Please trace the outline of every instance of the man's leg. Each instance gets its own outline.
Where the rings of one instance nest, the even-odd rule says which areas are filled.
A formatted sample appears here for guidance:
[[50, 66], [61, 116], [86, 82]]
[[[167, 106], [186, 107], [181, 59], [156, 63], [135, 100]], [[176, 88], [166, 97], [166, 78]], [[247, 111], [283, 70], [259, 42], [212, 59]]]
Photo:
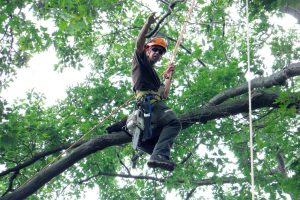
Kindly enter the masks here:
[[170, 109], [162, 102], [160, 102], [154, 107], [153, 114], [154, 120], [158, 125], [159, 126], [163, 127], [156, 144], [152, 153], [152, 155], [148, 163], [149, 168], [150, 167], [159, 167], [167, 170], [172, 171], [175, 167], [173, 162], [169, 161], [170, 157], [170, 151], [176, 137], [180, 131], [181, 129], [181, 125], [175, 113]]
[[158, 140], [158, 137], [154, 138], [152, 138], [143, 142], [142, 142], [138, 145], [138, 149], [139, 149], [151, 155], [153, 152], [155, 146]]

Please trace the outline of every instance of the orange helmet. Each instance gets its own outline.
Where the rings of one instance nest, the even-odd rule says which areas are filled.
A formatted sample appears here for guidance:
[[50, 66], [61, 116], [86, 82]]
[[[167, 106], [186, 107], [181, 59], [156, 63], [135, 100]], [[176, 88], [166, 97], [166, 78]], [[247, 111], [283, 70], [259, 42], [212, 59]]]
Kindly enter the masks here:
[[155, 37], [157, 38], [152, 38], [146, 45], [146, 47], [157, 45], [163, 47], [166, 52], [167, 49], [167, 45], [168, 45], [166, 40], [165, 39], [160, 37]]

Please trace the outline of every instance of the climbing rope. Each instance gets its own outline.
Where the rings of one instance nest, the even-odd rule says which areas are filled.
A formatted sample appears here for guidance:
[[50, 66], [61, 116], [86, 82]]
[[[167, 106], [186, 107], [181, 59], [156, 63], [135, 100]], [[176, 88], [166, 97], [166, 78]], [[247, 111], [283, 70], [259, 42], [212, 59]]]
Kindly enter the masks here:
[[[129, 98], [126, 102], [121, 105], [113, 110], [112, 112], [101, 120], [93, 127], [81, 137], [70, 146], [64, 151], [56, 157], [48, 164], [39, 171], [42, 171], [48, 167], [60, 158], [69, 151], [75, 146], [77, 145], [93, 132], [97, 128], [108, 119], [113, 115], [117, 113], [121, 108], [123, 108], [128, 105], [129, 102], [133, 100], [135, 96], [133, 94], [133, 96]], [[186, 27], [187, 22], [191, 15], [192, 11], [196, 4], [196, 0], [193, 0], [191, 7], [190, 6], [188, 14], [186, 17], [185, 22], [182, 28], [175, 46], [170, 62], [173, 62], [176, 56], [178, 47], [180, 46]], [[26, 181], [19, 186], [19, 188], [27, 183], [33, 179], [33, 177], [32, 177]]]
[[62, 157], [63, 154], [67, 152], [72, 148], [78, 144], [82, 141], [94, 131], [98, 127], [113, 115], [117, 113], [120, 109], [126, 106], [134, 97], [133, 95], [131, 98], [130, 98], [124, 103], [113, 110], [112, 110], [110, 114], [105, 117], [101, 120], [93, 127], [86, 133], [80, 138], [69, 147], [63, 152], [49, 163], [46, 167], [47, 167], [53, 163], [61, 157]]
[[250, 61], [250, 44], [249, 37], [250, 39], [249, 22], [249, 9], [248, 0], [246, 0], [246, 18], [247, 24], [246, 22], [247, 30], [247, 64], [248, 68], [247, 72], [248, 76], [248, 91], [249, 109], [249, 123], [250, 149], [250, 153], [251, 171], [251, 188], [252, 200], [256, 199], [255, 198], [255, 193], [254, 176], [253, 149], [253, 135], [252, 116], [252, 111], [251, 92], [251, 79], [250, 74], [251, 76]]
[[186, 16], [184, 23], [182, 27], [178, 38], [172, 54], [172, 56], [169, 62], [172, 63], [174, 62], [178, 49], [182, 41], [184, 33], [185, 33], [187, 24], [190, 17], [195, 6], [196, 6], [196, 2], [198, 1], [194, 0], [193, 1], [190, 7], [187, 15]]

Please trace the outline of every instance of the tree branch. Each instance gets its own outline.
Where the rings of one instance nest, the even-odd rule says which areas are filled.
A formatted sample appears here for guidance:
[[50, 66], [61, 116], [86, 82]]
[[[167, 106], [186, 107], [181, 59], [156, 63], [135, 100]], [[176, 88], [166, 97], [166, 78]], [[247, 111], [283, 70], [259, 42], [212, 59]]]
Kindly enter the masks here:
[[[251, 85], [252, 89], [257, 88], [261, 88], [263, 87], [268, 88], [272, 86], [279, 85], [283, 85], [286, 81], [289, 78], [300, 75], [300, 63], [294, 63], [289, 66], [281, 71], [274, 74], [268, 77], [254, 78], [256, 79], [251, 80]], [[246, 83], [242, 85], [241, 86], [224, 91], [212, 98], [208, 103], [210, 105], [217, 105], [225, 101], [230, 98], [246, 93], [248, 90], [248, 84]]]
[[[192, 111], [182, 115], [180, 119], [183, 128], [187, 128], [196, 123], [205, 123], [211, 120], [218, 119], [241, 113], [248, 113], [248, 98], [243, 99], [237, 100], [231, 102], [225, 103], [220, 104], [215, 106], [204, 106], [197, 110]], [[275, 93], [258, 92], [253, 95], [252, 102], [252, 108], [253, 110], [265, 107], [278, 107], [279, 105], [275, 103], [279, 95]]]
[[152, 37], [154, 34], [155, 33], [156, 33], [160, 26], [163, 22], [171, 13], [175, 6], [178, 2], [184, 2], [184, 0], [176, 0], [172, 2], [171, 2], [168, 7], [168, 12], [165, 13], [160, 19], [153, 30], [151, 32], [147, 33], [145, 37], [148, 38]]
[[4, 196], [9, 192], [13, 190], [13, 183], [15, 179], [19, 173], [19, 171], [15, 171], [11, 177], [10, 177], [9, 181], [9, 185], [7, 189], [3, 194], [2, 196]]
[[195, 146], [192, 150], [192, 152], [191, 150], [185, 158], [183, 158], [183, 159], [180, 163], [180, 164], [184, 164], [193, 154], [198, 148], [201, 143], [200, 142], [196, 145]]
[[95, 175], [79, 181], [75, 183], [82, 184], [89, 181], [91, 179], [100, 176], [104, 176], [117, 177], [133, 179], [145, 180], [149, 180], [161, 182], [165, 182], [166, 180], [167, 179], [160, 178], [149, 176], [138, 175], [122, 174], [110, 173], [104, 172], [100, 172]]
[[75, 149], [64, 157], [59, 160], [46, 168], [43, 169], [13, 192], [6, 195], [0, 198], [2, 200], [15, 200], [24, 199], [32, 194], [48, 182], [53, 178], [57, 176], [77, 162], [86, 157], [98, 151], [106, 148], [111, 146], [123, 144], [130, 142], [131, 138], [127, 134], [123, 132], [118, 132], [120, 133], [99, 136], [92, 139], [84, 143]]
[[[79, 181], [75, 183], [80, 184], [82, 184], [88, 181], [93, 178], [97, 177], [98, 176], [103, 176], [118, 177], [130, 179], [148, 180], [162, 182], [166, 182], [169, 177], [165, 178], [159, 178], [151, 176], [138, 175], [120, 174], [115, 173], [99, 172], [99, 173], [95, 175]], [[219, 183], [223, 184], [230, 183], [235, 183], [239, 181], [245, 181], [245, 179], [239, 179], [235, 177], [226, 177], [219, 180], [219, 178], [204, 179], [199, 181], [196, 181], [193, 183], [199, 187], [200, 186], [214, 185]], [[180, 183], [184, 183], [184, 181], [182, 180], [176, 180], [176, 182]]]
[[164, 0], [157, 0], [167, 5], [169, 4], [169, 2]]
[[[4, 176], [12, 172], [16, 172], [27, 167], [31, 165], [37, 161], [45, 157], [50, 155], [61, 151], [62, 150], [69, 148], [72, 144], [64, 144], [60, 146], [50, 150], [46, 151], [40, 152], [34, 155], [33, 157], [26, 161], [12, 168], [10, 168], [0, 173], [0, 177], [3, 176]], [[87, 141], [82, 141], [75, 145], [73, 148], [75, 148], [79, 146], [85, 142]]]
[[125, 164], [120, 157], [120, 156], [117, 152], [117, 156], [121, 165], [125, 168], [128, 174], [130, 175], [131, 173], [129, 169]]
[[191, 190], [190, 191], [187, 195], [185, 199], [186, 200], [190, 199], [191, 198], [193, 194], [196, 190], [198, 187], [199, 186], [195, 187]]
[[276, 159], [278, 163], [278, 168], [277, 166], [278, 171], [280, 171], [285, 177], [286, 175], [286, 169], [284, 159], [280, 150], [281, 149], [279, 149], [276, 154]]

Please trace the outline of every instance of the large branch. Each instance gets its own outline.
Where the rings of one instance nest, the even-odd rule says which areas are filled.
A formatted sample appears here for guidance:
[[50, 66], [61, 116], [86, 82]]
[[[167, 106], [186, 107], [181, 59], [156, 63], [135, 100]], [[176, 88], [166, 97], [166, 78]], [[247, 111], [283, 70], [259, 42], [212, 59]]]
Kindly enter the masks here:
[[[286, 81], [288, 79], [292, 77], [300, 75], [300, 63], [294, 63], [289, 66], [281, 71], [274, 74], [268, 77], [254, 78], [256, 79], [251, 80], [251, 87], [252, 89], [265, 87], [266, 88], [277, 85], [283, 85]], [[248, 92], [248, 84], [246, 83], [242, 85], [241, 86], [224, 91], [212, 98], [208, 103], [210, 105], [216, 105], [221, 103], [228, 99], [245, 93]]]
[[[196, 123], [205, 123], [211, 120], [223, 118], [234, 115], [242, 113], [247, 113], [249, 108], [248, 99], [244, 97], [244, 99], [237, 100], [230, 102], [224, 103], [214, 106], [205, 106], [197, 110], [186, 113], [181, 116], [180, 119], [183, 128], [187, 128]], [[252, 109], [255, 110], [260, 108], [271, 107], [278, 107], [279, 105], [275, 103], [279, 95], [275, 93], [257, 92], [252, 97]]]

